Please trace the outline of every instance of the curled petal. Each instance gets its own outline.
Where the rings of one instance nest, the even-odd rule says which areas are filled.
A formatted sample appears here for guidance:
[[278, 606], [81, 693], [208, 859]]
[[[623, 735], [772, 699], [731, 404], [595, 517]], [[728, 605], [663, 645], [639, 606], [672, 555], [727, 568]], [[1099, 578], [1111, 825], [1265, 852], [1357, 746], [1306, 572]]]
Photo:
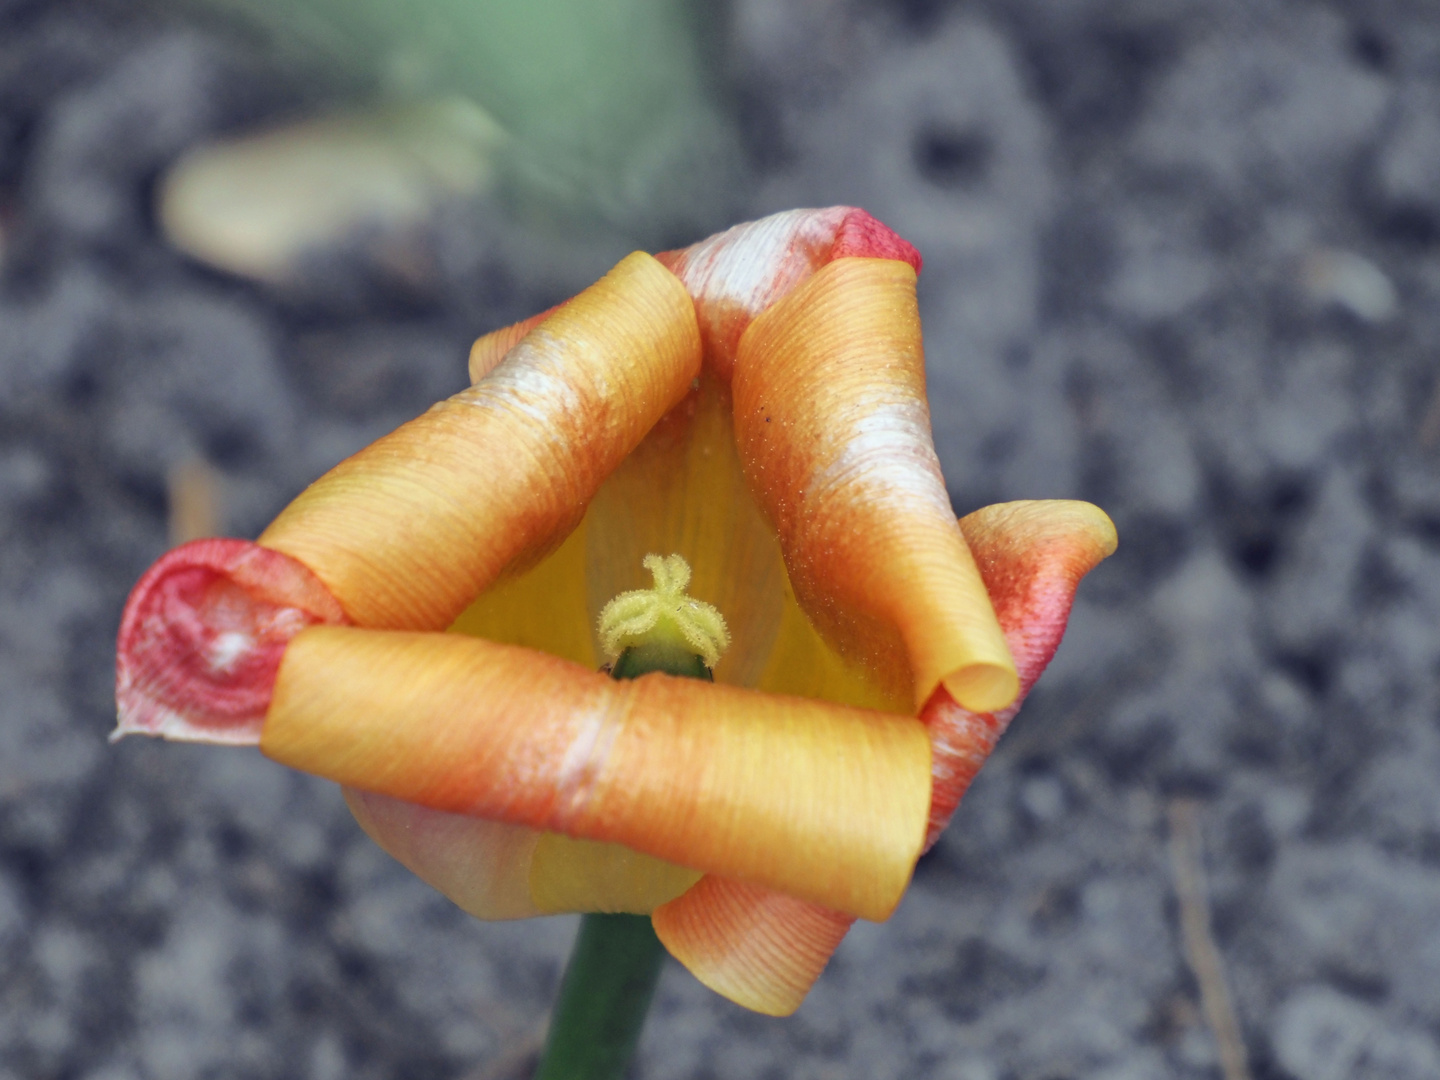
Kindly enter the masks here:
[[297, 636], [285, 654], [260, 746], [273, 759], [351, 785], [439, 809], [615, 843], [682, 865], [758, 883], [870, 919], [886, 918], [902, 894], [920, 849], [929, 803], [929, 741], [915, 720], [654, 674], [621, 682], [538, 652], [447, 634], [421, 634], [320, 627]]
[[[695, 301], [709, 371], [723, 382], [729, 381], [740, 336], [755, 316], [785, 295], [821, 267], [835, 259], [849, 257], [893, 259], [907, 263], [919, 274], [922, 263], [918, 250], [864, 210], [843, 205], [817, 209], [794, 209], [738, 225], [685, 248], [660, 253], [656, 258], [680, 278]], [[468, 363], [472, 383], [486, 375], [526, 333], [556, 309], [488, 333], [474, 342]]]
[[261, 536], [260, 543], [293, 556], [315, 571], [358, 625], [403, 629], [444, 629], [479, 594], [507, 571], [531, 564], [576, 527], [597, 487], [669, 409], [685, 395], [699, 370], [700, 346], [692, 303], [674, 276], [647, 254], [635, 253], [530, 331], [485, 378], [346, 460], [302, 493]]
[[[747, 1007], [779, 1015], [795, 1010], [853, 921], [841, 913], [765, 889], [706, 877], [695, 888], [654, 912], [655, 929], [672, 953], [704, 984]], [[1116, 549], [1115, 529], [1104, 513], [1088, 503], [1058, 500], [1008, 503], [982, 508], [960, 522], [1019, 667], [1022, 697], [1033, 686], [1059, 645], [1080, 578]], [[932, 741], [933, 792], [926, 846], [932, 846], [1020, 704], [1020, 699], [1001, 713], [975, 713], [962, 709], [941, 686], [921, 712]]]
[[906, 262], [918, 273], [922, 264], [915, 248], [862, 209], [838, 206], [821, 209], [800, 209], [782, 212], [723, 231], [686, 249], [663, 253], [657, 258], [675, 272], [695, 299], [708, 368], [723, 381], [730, 381], [739, 339], [752, 320], [833, 259], [848, 257], [884, 258]]
[[799, 603], [842, 653], [910, 683], [915, 704], [923, 704], [942, 681], [958, 700], [980, 710], [1004, 708], [1019, 690], [1015, 668], [970, 551], [953, 515], [931, 439], [913, 269], [897, 260], [845, 258], [832, 262], [755, 320], [741, 339], [733, 383], [736, 435], [749, 483], [776, 527]]
[[1017, 666], [1023, 691], [1029, 691], [1050, 661], [1062, 638], [1080, 580], [1117, 549], [1117, 531], [1107, 515], [1091, 503], [1069, 500], [1030, 500], [996, 504], [974, 511], [958, 522], [972, 551]]
[[1017, 501], [984, 507], [960, 521], [1018, 666], [1021, 693], [1010, 707], [992, 714], [964, 710], [944, 688], [939, 688], [920, 714], [931, 734], [933, 783], [927, 850], [937, 840], [969, 786], [1060, 644], [1080, 579], [1117, 548], [1116, 530], [1108, 517], [1094, 505], [1074, 500]]
[[133, 588], [123, 613], [117, 644], [117, 727], [111, 739], [141, 733], [188, 741], [256, 745], [277, 669], [288, 642], [300, 630], [318, 623], [345, 623], [340, 605], [313, 573], [291, 557], [239, 539], [204, 539], [185, 544], [157, 560]]
[[482, 336], [473, 343], [468, 357], [468, 374], [472, 384], [478, 382], [498, 365], [515, 345], [519, 343], [532, 330], [558, 309], [558, 306]]
[[684, 895], [656, 909], [651, 919], [664, 946], [705, 985], [744, 1007], [773, 1016], [785, 1016], [795, 1012], [855, 919], [851, 916], [763, 887], [708, 875]]

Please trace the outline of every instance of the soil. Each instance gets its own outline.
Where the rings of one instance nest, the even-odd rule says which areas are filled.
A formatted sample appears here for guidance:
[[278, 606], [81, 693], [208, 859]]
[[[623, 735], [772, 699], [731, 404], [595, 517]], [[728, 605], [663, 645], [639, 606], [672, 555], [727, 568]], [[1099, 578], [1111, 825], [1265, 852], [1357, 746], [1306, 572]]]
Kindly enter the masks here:
[[[858, 926], [795, 1018], [755, 1017], [669, 967], [633, 1073], [646, 1079], [1138, 1080], [1221, 1076], [1218, 1027], [1186, 949], [1170, 825], [1192, 814], [1200, 829], [1208, 920], [1251, 1073], [1259, 1080], [1440, 1079], [1440, 56], [1440, 10], [1427, 0], [734, 0], [713, 48], [749, 152], [745, 217], [792, 205], [861, 204], [918, 245], [936, 436], [957, 510], [1014, 498], [1089, 498], [1117, 521], [1121, 550], [1084, 582], [1065, 645], [890, 923]], [[200, 459], [219, 477], [220, 529], [252, 537], [308, 479], [465, 382], [465, 351], [475, 335], [553, 303], [593, 277], [594, 250], [567, 262], [561, 243], [528, 260], [475, 222], [447, 219], [400, 256], [341, 250], [287, 291], [204, 269], [166, 246], [151, 210], [157, 177], [189, 146], [263, 122], [306, 114], [342, 92], [272, 63], [228, 23], [101, 0], [0, 0], [0, 974], [0, 1078], [38, 1080], [504, 1078], [528, 1075], [575, 920], [475, 923], [379, 852], [355, 827], [333, 786], [238, 751], [131, 740], [112, 746], [114, 633], [127, 589], [167, 544], [167, 476]]]

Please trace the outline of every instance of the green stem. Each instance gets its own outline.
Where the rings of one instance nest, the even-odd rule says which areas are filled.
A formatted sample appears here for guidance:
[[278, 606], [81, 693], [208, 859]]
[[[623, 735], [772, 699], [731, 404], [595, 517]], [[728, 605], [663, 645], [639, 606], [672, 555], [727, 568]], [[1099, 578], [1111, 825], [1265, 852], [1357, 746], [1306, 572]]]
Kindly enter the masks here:
[[[584, 919], [565, 972], [535, 1080], [621, 1080], [638, 1042], [666, 955], [648, 915], [588, 914]], [[611, 671], [613, 678], [634, 678], [653, 671], [705, 679], [714, 678], [698, 657], [668, 647], [645, 644], [624, 650]]]
[[563, 980], [536, 1080], [617, 1080], [622, 1077], [637, 1044], [666, 954], [646, 915], [586, 914]]

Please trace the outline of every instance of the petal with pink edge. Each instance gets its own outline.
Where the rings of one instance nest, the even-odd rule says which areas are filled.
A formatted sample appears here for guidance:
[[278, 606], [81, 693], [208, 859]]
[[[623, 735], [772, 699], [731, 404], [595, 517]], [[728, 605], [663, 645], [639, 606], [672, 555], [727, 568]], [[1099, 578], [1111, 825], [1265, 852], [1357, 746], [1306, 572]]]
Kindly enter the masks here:
[[[795, 1011], [854, 919], [819, 905], [765, 889], [708, 876], [682, 896], [654, 912], [655, 926], [668, 949], [705, 985], [747, 1007], [780, 1016]], [[1060, 643], [1080, 578], [1116, 549], [1115, 529], [1105, 514], [1087, 502], [1039, 501], [1001, 504], [979, 510], [960, 521], [1019, 666], [1022, 696], [1033, 686]], [[976, 714], [960, 708], [941, 686], [922, 712], [932, 743], [932, 798], [927, 846], [931, 846], [1021, 702], [998, 714]]]
[[111, 740], [130, 734], [150, 734], [177, 740], [256, 746], [278, 668], [288, 642], [303, 628], [321, 623], [342, 624], [347, 620], [338, 602], [310, 570], [290, 556], [238, 539], [203, 539], [175, 548], [154, 563], [132, 590], [123, 613], [118, 638], [116, 692], [118, 723]]

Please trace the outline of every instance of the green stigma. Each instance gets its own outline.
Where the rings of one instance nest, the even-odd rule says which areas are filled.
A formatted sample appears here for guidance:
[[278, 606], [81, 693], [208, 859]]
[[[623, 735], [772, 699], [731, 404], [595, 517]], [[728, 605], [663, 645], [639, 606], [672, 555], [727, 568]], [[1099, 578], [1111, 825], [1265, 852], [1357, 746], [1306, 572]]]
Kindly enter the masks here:
[[698, 658], [707, 670], [713, 668], [729, 644], [729, 635], [723, 618], [715, 607], [689, 596], [685, 591], [691, 579], [691, 568], [682, 556], [675, 554], [664, 557], [650, 553], [643, 560], [644, 567], [652, 573], [654, 588], [624, 592], [610, 601], [600, 613], [597, 636], [608, 659], [615, 661], [627, 653], [668, 654]]

